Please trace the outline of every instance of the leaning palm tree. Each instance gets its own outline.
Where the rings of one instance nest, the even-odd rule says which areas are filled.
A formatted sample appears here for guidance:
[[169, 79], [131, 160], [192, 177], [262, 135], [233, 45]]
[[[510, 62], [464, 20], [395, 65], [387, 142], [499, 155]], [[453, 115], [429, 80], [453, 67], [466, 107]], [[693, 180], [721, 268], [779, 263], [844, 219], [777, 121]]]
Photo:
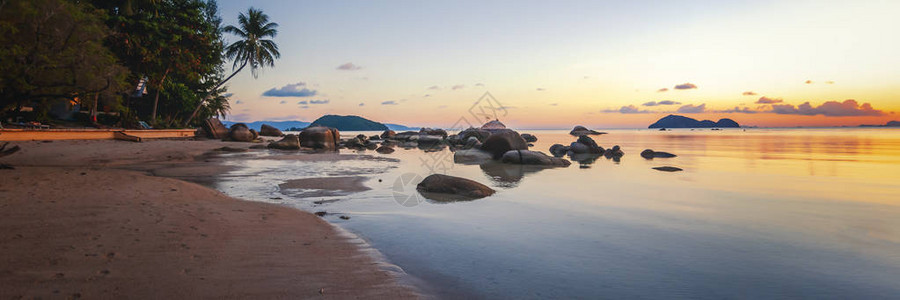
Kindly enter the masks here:
[[210, 95], [225, 83], [249, 65], [254, 78], [258, 78], [258, 69], [267, 66], [274, 67], [274, 60], [280, 57], [277, 44], [267, 37], [274, 38], [277, 34], [278, 23], [269, 22], [269, 17], [258, 9], [250, 8], [246, 15], [242, 12], [238, 18], [240, 28], [230, 25], [225, 27], [224, 31], [237, 36], [241, 39], [225, 47], [225, 54], [227, 58], [233, 60], [233, 73], [215, 86], [203, 97], [197, 107], [185, 123], [186, 126], [197, 114]]

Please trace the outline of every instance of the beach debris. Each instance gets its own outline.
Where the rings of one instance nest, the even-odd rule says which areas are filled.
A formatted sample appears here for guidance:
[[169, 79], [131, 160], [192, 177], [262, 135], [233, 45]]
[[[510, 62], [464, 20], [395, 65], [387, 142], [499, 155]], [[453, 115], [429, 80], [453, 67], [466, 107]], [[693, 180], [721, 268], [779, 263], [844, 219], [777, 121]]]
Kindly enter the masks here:
[[664, 166], [660, 167], [653, 167], [653, 169], [660, 171], [668, 172], [672, 172], [683, 171], [683, 169], [677, 167], [669, 166]]
[[529, 165], [533, 165], [557, 167], [567, 167], [572, 163], [565, 159], [548, 156], [542, 152], [526, 150], [512, 150], [507, 152], [502, 156], [501, 161], [504, 163]]
[[280, 130], [274, 127], [267, 124], [262, 124], [259, 133], [260, 136], [268, 136], [279, 137], [284, 136], [284, 133]]
[[297, 135], [289, 134], [284, 136], [281, 140], [269, 143], [267, 147], [272, 149], [291, 150], [299, 150], [301, 146], [300, 141]]
[[440, 174], [433, 174], [428, 176], [417, 185], [417, 190], [427, 198], [431, 199], [428, 193], [446, 194], [450, 194], [472, 199], [487, 197], [495, 193], [493, 189], [475, 181], [459, 177]]
[[2, 145], [0, 145], [0, 157], [2, 157], [10, 155], [20, 150], [20, 148], [17, 144], [9, 149], [5, 149], [9, 144], [9, 142], [7, 142]]
[[578, 125], [579, 126], [576, 126], [570, 131], [570, 135], [576, 136], [591, 135], [598, 135], [607, 134], [604, 132], [600, 132], [593, 130], [587, 129], [586, 127]]
[[338, 218], [345, 220], [349, 220], [350, 218], [349, 216], [343, 215]]
[[669, 158], [676, 157], [676, 155], [666, 152], [659, 151], [655, 151], [651, 149], [646, 149], [640, 153], [640, 157], [641, 156], [646, 159], [661, 158]]

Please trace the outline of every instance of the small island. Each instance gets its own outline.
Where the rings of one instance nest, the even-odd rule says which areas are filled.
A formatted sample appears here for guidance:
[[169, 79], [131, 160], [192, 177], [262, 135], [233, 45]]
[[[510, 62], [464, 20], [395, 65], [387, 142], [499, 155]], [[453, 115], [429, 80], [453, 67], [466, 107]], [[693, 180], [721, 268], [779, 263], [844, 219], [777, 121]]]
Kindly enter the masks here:
[[726, 118], [720, 119], [717, 123], [710, 120], [705, 120], [699, 121], [695, 119], [678, 115], [669, 115], [662, 118], [648, 127], [652, 129], [657, 128], [740, 128], [739, 124], [733, 120]]
[[354, 115], [343, 116], [337, 115], [325, 115], [312, 122], [309, 126], [320, 126], [331, 127], [343, 131], [381, 131], [388, 130], [387, 126], [381, 123], [373, 121]]

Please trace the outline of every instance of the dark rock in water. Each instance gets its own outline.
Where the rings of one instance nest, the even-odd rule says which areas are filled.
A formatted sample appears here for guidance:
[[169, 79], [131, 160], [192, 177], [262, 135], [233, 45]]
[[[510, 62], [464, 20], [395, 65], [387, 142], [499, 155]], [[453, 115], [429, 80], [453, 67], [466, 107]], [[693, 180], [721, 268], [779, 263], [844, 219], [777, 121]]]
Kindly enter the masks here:
[[491, 131], [483, 129], [473, 128], [469, 128], [462, 131], [457, 134], [461, 141], [467, 141], [472, 137], [476, 138], [479, 142], [483, 142], [491, 135]]
[[284, 136], [281, 140], [273, 142], [268, 145], [268, 148], [286, 150], [299, 150], [301, 146], [300, 141], [297, 135], [291, 134], [287, 134], [289, 135]]
[[454, 162], [464, 164], [480, 164], [484, 162], [488, 161], [492, 159], [492, 154], [487, 152], [482, 151], [477, 149], [467, 149], [465, 150], [459, 150], [454, 152]]
[[507, 152], [502, 156], [501, 161], [504, 163], [547, 166], [562, 167], [569, 166], [571, 163], [567, 160], [549, 156], [541, 152], [526, 150], [512, 150]]
[[602, 154], [605, 150], [596, 143], [591, 137], [584, 135], [578, 137], [577, 141], [572, 143], [568, 148], [568, 152], [575, 154]]
[[284, 133], [280, 130], [276, 128], [266, 124], [262, 124], [259, 133], [259, 135], [264, 136], [275, 136], [277, 137], [284, 136]]
[[511, 150], [527, 150], [528, 148], [527, 144], [523, 138], [515, 131], [507, 129], [493, 133], [484, 141], [481, 147], [481, 150], [491, 153], [494, 159], [499, 159], [502, 155]]
[[370, 142], [372, 140], [382, 140], [382, 138], [378, 135], [373, 135], [369, 137]]
[[375, 149], [375, 151], [382, 154], [389, 154], [394, 152], [395, 150], [395, 149], [389, 146], [385, 146], [383, 145]]
[[266, 149], [269, 147], [266, 145], [252, 145], [254, 146], [250, 146], [249, 149]]
[[338, 130], [333, 128], [316, 126], [317, 127], [309, 127], [300, 132], [298, 137], [300, 141], [300, 146], [315, 149], [332, 150], [336, 150], [338, 146], [338, 142], [340, 141], [340, 134]]
[[379, 136], [383, 139], [386, 139], [393, 138], [396, 134], [397, 133], [392, 130], [386, 130]]
[[598, 135], [605, 134], [604, 132], [600, 132], [593, 130], [591, 130], [579, 125], [580, 126], [576, 126], [570, 131], [570, 135], [576, 136], [589, 135]]
[[243, 142], [252, 142], [254, 139], [254, 134], [245, 124], [241, 123], [233, 124], [229, 130], [228, 137], [229, 135], [230, 140], [234, 141]]
[[393, 136], [393, 140], [394, 139], [402, 141], [406, 141], [413, 140], [418, 138], [419, 134], [418, 132], [410, 131], [404, 131], [406, 132], [397, 133]]
[[676, 155], [667, 152], [655, 151], [651, 149], [646, 149], [640, 153], [640, 157], [641, 156], [646, 159], [661, 158], [667, 158], [676, 157]]
[[570, 150], [569, 147], [559, 144], [553, 144], [549, 149], [550, 153], [556, 157], [560, 157], [565, 156], [568, 151]]
[[370, 142], [365, 145], [365, 147], [366, 149], [371, 150], [376, 150], [379, 146], [379, 145], [375, 143]]
[[239, 148], [229, 147], [225, 146], [227, 147], [223, 147], [215, 149], [214, 148], [215, 151], [228, 152], [247, 152], [250, 150], [245, 148]]
[[343, 215], [338, 218], [345, 220], [349, 220], [350, 218], [349, 216]]
[[359, 134], [355, 137], [359, 140], [364, 143], [364, 144], [368, 142], [369, 140], [368, 136], [367, 136], [363, 134]]
[[318, 211], [314, 213], [317, 216], [322, 217], [326, 215], [328, 213], [324, 211]]
[[572, 153], [568, 156], [570, 160], [578, 162], [581, 166], [586, 165], [592, 164], [600, 157], [602, 157], [602, 154], [590, 153], [584, 153], [578, 154]]
[[419, 132], [421, 136], [422, 135], [437, 136], [441, 136], [442, 139], [447, 138], [448, 134], [445, 130], [441, 129], [422, 128]]
[[474, 199], [486, 197], [496, 193], [493, 189], [475, 181], [463, 178], [439, 174], [432, 174], [427, 177], [417, 185], [417, 190], [428, 198], [427, 193], [449, 194]]
[[522, 138], [527, 142], [532, 143], [537, 142], [537, 137], [531, 134], [525, 133], [526, 134], [521, 134]]
[[668, 166], [665, 166], [661, 167], [653, 167], [653, 169], [660, 171], [668, 172], [672, 172], [683, 171], [683, 169], [676, 167]]
[[730, 119], [725, 118], [721, 119], [717, 122], [715, 122], [708, 120], [699, 121], [695, 119], [678, 115], [669, 115], [662, 118], [647, 128], [714, 128], [718, 127], [727, 128], [732, 128], [741, 127], [738, 123]]
[[443, 141], [443, 137], [439, 135], [420, 135], [417, 140], [417, 142], [421, 145], [425, 144], [432, 145], [440, 143]]
[[624, 153], [617, 144], [603, 153], [605, 157], [610, 158], [618, 158], [623, 157]]

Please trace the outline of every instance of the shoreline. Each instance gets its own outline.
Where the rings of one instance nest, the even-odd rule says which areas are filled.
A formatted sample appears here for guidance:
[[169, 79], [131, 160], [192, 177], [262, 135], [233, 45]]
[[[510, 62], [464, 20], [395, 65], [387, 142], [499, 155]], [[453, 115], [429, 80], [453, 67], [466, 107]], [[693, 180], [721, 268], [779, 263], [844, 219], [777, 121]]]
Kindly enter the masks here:
[[232, 198], [201, 184], [226, 169], [214, 163], [205, 153], [224, 146], [243, 147], [250, 144], [215, 141], [156, 140], [139, 143], [116, 141], [66, 141], [17, 143], [23, 150], [0, 161], [13, 166], [15, 170], [0, 170], [0, 198], [7, 199], [0, 203], [0, 250], [5, 258], [0, 276], [0, 294], [4, 297], [91, 297], [103, 296], [192, 297], [242, 297], [265, 298], [321, 296], [415, 298], [423, 297], [399, 267], [391, 265], [374, 249], [357, 236], [308, 212], [285, 206]]

